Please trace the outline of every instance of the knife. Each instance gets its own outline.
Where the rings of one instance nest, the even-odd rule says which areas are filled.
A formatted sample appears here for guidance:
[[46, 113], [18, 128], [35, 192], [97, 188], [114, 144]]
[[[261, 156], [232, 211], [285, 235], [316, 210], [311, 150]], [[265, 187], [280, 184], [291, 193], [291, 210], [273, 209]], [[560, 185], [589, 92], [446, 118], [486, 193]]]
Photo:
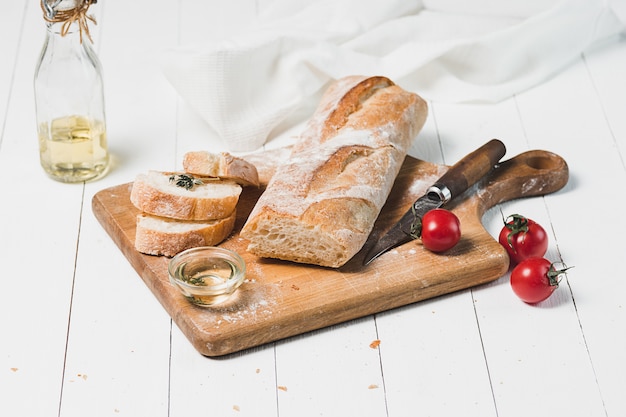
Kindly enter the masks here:
[[411, 241], [411, 227], [416, 217], [422, 217], [426, 212], [442, 206], [457, 196], [461, 194], [491, 170], [506, 153], [505, 145], [499, 139], [493, 139], [464, 157], [453, 166], [427, 190], [425, 194], [413, 203], [411, 208], [404, 215], [368, 252], [363, 261], [363, 265], [367, 265], [382, 254], [400, 245]]

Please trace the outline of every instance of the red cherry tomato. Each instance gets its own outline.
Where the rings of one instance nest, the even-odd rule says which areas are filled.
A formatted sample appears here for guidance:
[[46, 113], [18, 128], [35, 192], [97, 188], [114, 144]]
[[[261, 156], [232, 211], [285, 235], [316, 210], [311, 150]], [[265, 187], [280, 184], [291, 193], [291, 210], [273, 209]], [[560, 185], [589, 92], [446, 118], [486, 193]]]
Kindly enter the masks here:
[[540, 302], [546, 299], [558, 288], [560, 275], [564, 273], [566, 269], [557, 270], [552, 262], [544, 258], [529, 258], [521, 262], [511, 271], [510, 284], [515, 294], [526, 303], [533, 304]]
[[508, 252], [512, 265], [517, 264], [522, 261], [529, 258], [536, 257], [540, 258], [544, 256], [548, 247], [548, 238], [544, 228], [534, 221], [523, 216], [516, 214], [508, 217], [499, 235], [498, 241]]
[[450, 211], [443, 209], [435, 209], [427, 212], [423, 217], [421, 221], [421, 236], [422, 244], [429, 250], [433, 252], [443, 252], [452, 248], [459, 242], [461, 235], [460, 222], [457, 216]]

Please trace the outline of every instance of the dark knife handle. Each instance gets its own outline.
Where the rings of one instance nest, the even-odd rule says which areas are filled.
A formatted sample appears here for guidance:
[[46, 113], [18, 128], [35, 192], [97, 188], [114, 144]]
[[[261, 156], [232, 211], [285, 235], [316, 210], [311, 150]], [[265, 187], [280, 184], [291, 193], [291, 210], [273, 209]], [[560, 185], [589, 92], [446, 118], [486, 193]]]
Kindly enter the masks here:
[[444, 203], [461, 194], [488, 173], [500, 160], [506, 154], [506, 147], [499, 139], [492, 139], [484, 145], [467, 155], [450, 168], [429, 190], [429, 193], [435, 192]]

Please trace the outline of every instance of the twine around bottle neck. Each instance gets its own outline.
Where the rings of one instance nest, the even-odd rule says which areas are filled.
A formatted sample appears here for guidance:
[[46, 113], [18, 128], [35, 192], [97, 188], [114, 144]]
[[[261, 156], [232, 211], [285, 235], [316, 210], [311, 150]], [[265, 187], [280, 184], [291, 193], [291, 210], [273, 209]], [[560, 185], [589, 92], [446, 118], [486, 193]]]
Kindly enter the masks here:
[[56, 10], [52, 9], [52, 13], [50, 14], [48, 9], [44, 3], [48, 0], [41, 0], [40, 4], [43, 11], [44, 20], [50, 23], [61, 23], [61, 36], [65, 36], [68, 34], [72, 24], [77, 23], [79, 28], [80, 36], [80, 42], [83, 43], [83, 32], [92, 44], [93, 42], [89, 29], [89, 20], [94, 24], [97, 24], [96, 19], [92, 16], [87, 14], [90, 6], [98, 1], [96, 0], [76, 0], [76, 5], [74, 8], [63, 10]]

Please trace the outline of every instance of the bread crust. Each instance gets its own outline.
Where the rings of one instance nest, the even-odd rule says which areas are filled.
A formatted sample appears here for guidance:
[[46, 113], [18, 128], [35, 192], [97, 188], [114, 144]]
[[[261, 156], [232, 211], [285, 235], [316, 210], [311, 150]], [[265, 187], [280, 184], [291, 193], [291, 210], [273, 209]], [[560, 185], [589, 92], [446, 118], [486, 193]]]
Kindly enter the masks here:
[[218, 154], [214, 154], [207, 151], [193, 151], [185, 154], [183, 158], [183, 168], [187, 173], [207, 177], [215, 177], [234, 181], [244, 186], [259, 186], [259, 176], [255, 165], [241, 158], [234, 156], [227, 152], [222, 152]]
[[287, 161], [291, 153], [291, 146], [283, 147], [272, 149], [250, 154], [243, 156], [244, 159], [255, 166], [258, 174], [259, 181], [259, 185], [261, 188], [265, 188], [275, 173], [278, 166]]
[[368, 77], [352, 76], [339, 80], [328, 89], [301, 137], [293, 147], [289, 160], [278, 168], [250, 215], [240, 234], [249, 241], [248, 251], [259, 256], [337, 268], [343, 265], [362, 248], [389, 194], [412, 141], [424, 125], [428, 111], [426, 102], [416, 94], [404, 90], [385, 77]]
[[193, 220], [202, 221], [218, 219], [229, 217], [234, 212], [242, 190], [240, 185], [232, 181], [213, 179], [203, 179], [203, 184], [194, 186], [190, 190], [178, 186], [169, 179], [172, 173], [151, 171], [145, 174], [139, 174], [134, 181], [131, 192], [130, 199], [134, 206], [147, 214], [181, 220]]
[[233, 230], [237, 214], [234, 212], [226, 218], [204, 222], [187, 222], [153, 216], [143, 213], [137, 216], [135, 244], [135, 249], [144, 254], [171, 257], [184, 250], [196, 247], [217, 245], [228, 237]]

